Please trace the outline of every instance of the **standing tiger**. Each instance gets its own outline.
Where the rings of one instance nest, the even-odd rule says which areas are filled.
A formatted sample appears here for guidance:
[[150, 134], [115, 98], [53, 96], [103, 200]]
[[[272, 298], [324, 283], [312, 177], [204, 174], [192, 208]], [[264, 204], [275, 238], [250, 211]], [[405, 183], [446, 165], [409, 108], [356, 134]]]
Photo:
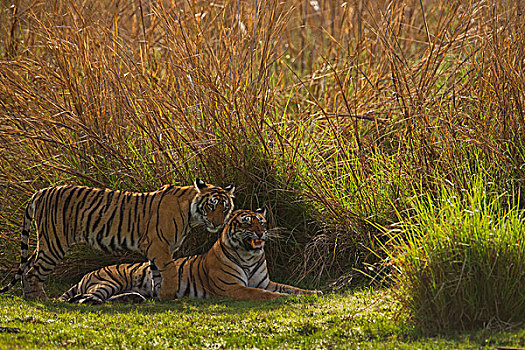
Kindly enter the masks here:
[[[306, 290], [283, 284], [272, 282], [269, 278], [263, 246], [268, 235], [266, 227], [265, 210], [258, 208], [255, 212], [247, 210], [237, 210], [232, 213], [219, 238], [207, 253], [180, 258], [174, 261], [175, 270], [173, 295], [179, 298], [186, 296], [200, 298], [207, 298], [213, 296], [227, 296], [235, 299], [254, 300], [272, 299], [289, 294], [323, 294], [318, 291]], [[138, 301], [155, 298], [161, 278], [155, 268], [145, 263], [123, 264], [108, 266], [85, 275], [81, 281], [61, 296], [60, 300], [78, 303], [100, 304], [107, 300], [116, 301]]]
[[[47, 299], [42, 283], [74, 243], [84, 242], [94, 248], [109, 252], [128, 250], [140, 252], [159, 269], [162, 279], [159, 294], [160, 299], [172, 299], [174, 295], [174, 285], [178, 272], [174, 266], [172, 255], [182, 244], [190, 228], [203, 223], [209, 232], [220, 232], [233, 209], [233, 185], [223, 188], [208, 184], [197, 178], [193, 186], [184, 186], [165, 185], [157, 191], [146, 193], [136, 193], [79, 186], [61, 186], [46, 188], [35, 193], [27, 205], [24, 218], [21, 242], [21, 259], [19, 269], [11, 283], [0, 290], [0, 294], [5, 292], [22, 279], [24, 297], [32, 299], [36, 298]], [[28, 260], [29, 229], [34, 218], [37, 232], [37, 247]]]

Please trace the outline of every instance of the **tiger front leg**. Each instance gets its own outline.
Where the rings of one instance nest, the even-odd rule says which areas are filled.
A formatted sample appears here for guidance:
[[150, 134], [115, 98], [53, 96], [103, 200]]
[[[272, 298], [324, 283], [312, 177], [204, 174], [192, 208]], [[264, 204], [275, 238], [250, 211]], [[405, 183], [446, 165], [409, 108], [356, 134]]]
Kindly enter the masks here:
[[169, 263], [165, 268], [159, 269], [161, 276], [161, 283], [160, 288], [158, 294], [158, 298], [161, 300], [171, 300], [176, 298], [176, 294], [178, 287], [178, 268], [173, 263]]
[[268, 300], [275, 299], [282, 296], [286, 296], [286, 294], [275, 292], [269, 291], [262, 289], [252, 287], [248, 287], [240, 285], [235, 285], [225, 290], [221, 295], [230, 297], [234, 299], [241, 300]]
[[308, 290], [284, 284], [278, 283], [271, 281], [268, 285], [265, 289], [265, 290], [287, 294], [310, 295], [314, 295], [321, 296], [323, 295], [322, 291], [316, 290]]
[[[161, 300], [168, 300], [175, 299], [178, 285], [178, 269], [175, 265], [173, 260], [169, 253], [169, 250], [167, 246], [159, 247], [152, 244], [149, 248], [147, 253], [147, 257], [151, 264], [157, 268], [160, 273], [161, 281], [160, 288], [158, 292], [158, 298]], [[154, 289], [151, 294], [154, 294]], [[155, 286], [151, 287], [155, 289]]]

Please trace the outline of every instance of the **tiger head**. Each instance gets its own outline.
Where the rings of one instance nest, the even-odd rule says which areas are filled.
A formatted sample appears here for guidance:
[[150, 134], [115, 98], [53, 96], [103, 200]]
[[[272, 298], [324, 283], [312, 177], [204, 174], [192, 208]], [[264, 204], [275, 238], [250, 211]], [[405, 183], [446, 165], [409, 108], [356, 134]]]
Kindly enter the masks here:
[[192, 227], [203, 223], [208, 231], [214, 233], [218, 232], [223, 228], [225, 223], [228, 219], [234, 207], [233, 200], [233, 193], [235, 189], [234, 185], [229, 185], [223, 188], [206, 183], [197, 178], [194, 184], [197, 194], [191, 204]]
[[266, 217], [266, 210], [261, 208], [255, 211], [245, 210], [235, 210], [232, 214], [221, 236], [221, 241], [234, 250], [241, 253], [246, 252], [252, 255], [262, 254], [265, 242], [268, 237]]

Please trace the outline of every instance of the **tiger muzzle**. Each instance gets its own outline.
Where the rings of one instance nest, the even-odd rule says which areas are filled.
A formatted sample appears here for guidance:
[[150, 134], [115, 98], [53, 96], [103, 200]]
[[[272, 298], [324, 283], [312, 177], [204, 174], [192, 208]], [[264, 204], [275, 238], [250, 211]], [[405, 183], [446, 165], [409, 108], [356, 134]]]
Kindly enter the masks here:
[[265, 238], [264, 233], [260, 235], [259, 234], [249, 237], [247, 237], [244, 241], [245, 246], [247, 250], [259, 250], [263, 248], [265, 242]]
[[251, 239], [250, 242], [252, 249], [260, 249], [262, 248], [264, 244], [264, 240], [260, 239]]

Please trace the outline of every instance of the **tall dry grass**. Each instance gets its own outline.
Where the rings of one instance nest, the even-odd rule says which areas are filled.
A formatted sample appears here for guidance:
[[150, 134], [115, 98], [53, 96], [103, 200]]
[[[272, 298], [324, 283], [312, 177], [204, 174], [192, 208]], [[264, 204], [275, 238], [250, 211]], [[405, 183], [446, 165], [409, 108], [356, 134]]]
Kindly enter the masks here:
[[[168, 182], [188, 184], [197, 176], [217, 184], [235, 183], [238, 188], [237, 207], [255, 208], [264, 205], [270, 209], [272, 226], [281, 227], [281, 238], [269, 244], [270, 269], [290, 280], [305, 278], [326, 281], [377, 262], [377, 231], [370, 223], [389, 225], [408, 205], [405, 199], [421, 191], [435, 191], [436, 179], [445, 179], [458, 188], [467, 187], [477, 163], [501, 191], [513, 191], [523, 183], [524, 27], [522, 3], [511, 1], [309, 1], [128, 1], [58, 1], [50, 2], [2, 2], [0, 25], [0, 179], [3, 200], [0, 206], [3, 266], [12, 266], [18, 253], [11, 245], [17, 238], [23, 204], [34, 190], [60, 183], [79, 183], [130, 190], [150, 190]], [[201, 249], [213, 239], [200, 232], [191, 239], [185, 253]]]

